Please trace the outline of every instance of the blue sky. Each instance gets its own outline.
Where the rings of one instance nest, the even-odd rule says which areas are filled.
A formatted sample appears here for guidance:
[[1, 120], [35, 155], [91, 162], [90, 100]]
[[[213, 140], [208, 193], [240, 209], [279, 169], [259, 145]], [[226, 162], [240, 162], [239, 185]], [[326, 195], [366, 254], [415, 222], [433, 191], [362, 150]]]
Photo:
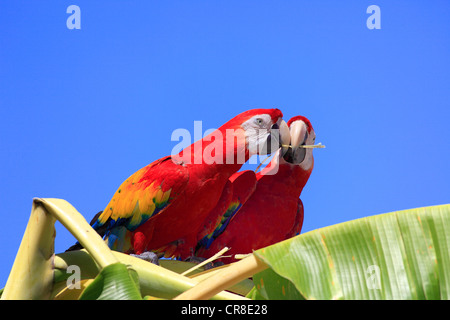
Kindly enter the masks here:
[[[194, 120], [202, 120], [204, 129], [215, 128], [245, 109], [279, 107], [287, 120], [294, 115], [306, 115], [314, 126], [317, 137], [328, 148], [315, 150], [315, 168], [301, 196], [305, 206], [304, 232], [361, 217], [403, 209], [450, 203], [449, 137], [450, 103], [450, 5], [448, 1], [248, 1], [80, 1], [7, 1], [0, 3], [0, 181], [0, 202], [2, 255], [0, 267], [0, 287], [5, 284], [29, 217], [33, 197], [53, 197], [66, 199], [88, 219], [105, 206], [121, 182], [134, 172], [154, 160], [169, 154], [176, 143], [170, 140], [172, 131], [178, 128], [193, 129]], [[73, 3], [81, 8], [81, 30], [68, 30], [66, 8]], [[377, 4], [381, 10], [381, 30], [369, 30], [366, 25], [368, 5]], [[58, 223], [55, 250], [60, 253], [75, 241]]]

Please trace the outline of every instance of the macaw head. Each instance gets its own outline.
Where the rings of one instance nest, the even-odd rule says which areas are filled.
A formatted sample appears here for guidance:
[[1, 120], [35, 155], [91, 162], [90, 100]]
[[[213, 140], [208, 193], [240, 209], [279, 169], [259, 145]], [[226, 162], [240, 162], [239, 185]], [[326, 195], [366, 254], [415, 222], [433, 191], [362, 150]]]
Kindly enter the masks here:
[[172, 152], [172, 158], [176, 163], [193, 164], [234, 164], [243, 165], [252, 156], [256, 154], [269, 154], [279, 149], [282, 144], [289, 144], [290, 137], [288, 125], [282, 120], [282, 112], [278, 109], [250, 109], [236, 116], [218, 128], [199, 140], [185, 148], [178, 153]]
[[298, 165], [305, 170], [308, 170], [312, 168], [314, 162], [313, 155], [313, 148], [316, 136], [310, 121], [305, 116], [297, 116], [290, 119], [287, 124], [290, 132], [290, 142], [289, 146], [283, 144], [283, 158], [286, 162]]
[[237, 117], [240, 121], [239, 126], [244, 132], [246, 147], [250, 156], [257, 154], [269, 154], [279, 149], [282, 144], [289, 143], [288, 139], [290, 139], [289, 131], [286, 123], [282, 119], [282, 112], [278, 109], [252, 109], [241, 114]]

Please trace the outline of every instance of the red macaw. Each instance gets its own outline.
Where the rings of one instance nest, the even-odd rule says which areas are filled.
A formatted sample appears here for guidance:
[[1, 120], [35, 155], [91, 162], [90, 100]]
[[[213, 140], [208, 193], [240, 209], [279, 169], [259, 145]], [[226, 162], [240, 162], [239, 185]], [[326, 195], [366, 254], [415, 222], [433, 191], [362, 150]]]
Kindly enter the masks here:
[[304, 145], [313, 146], [315, 139], [315, 133], [309, 120], [302, 116], [297, 116], [290, 119], [288, 123], [290, 134], [290, 146], [287, 150], [282, 148], [275, 154], [270, 164], [260, 172], [256, 174], [249, 170], [237, 173], [232, 176], [229, 183], [237, 190], [225, 211], [210, 213], [210, 216], [216, 217], [220, 216], [220, 221], [215, 230], [207, 232], [203, 230], [200, 234], [195, 256], [199, 258], [208, 258], [225, 247], [231, 248], [225, 253], [232, 256], [219, 259], [225, 263], [234, 262], [234, 254], [245, 254], [299, 234], [302, 228], [304, 211], [302, 202], [299, 197], [313, 170], [314, 160], [311, 148], [303, 148]]
[[[115, 250], [140, 256], [149, 251], [183, 259], [192, 255], [197, 242], [197, 237], [206, 217], [214, 207], [218, 206], [229, 180], [253, 154], [264, 154], [262, 146], [268, 153], [280, 147], [277, 132], [270, 129], [277, 129], [282, 120], [282, 112], [277, 109], [252, 109], [238, 115], [204, 138], [183, 149], [179, 154], [165, 157], [157, 160], [136, 172], [122, 183], [106, 207], [93, 224], [94, 229], [101, 230], [110, 248]], [[270, 141], [275, 148], [271, 150], [268, 145]]]

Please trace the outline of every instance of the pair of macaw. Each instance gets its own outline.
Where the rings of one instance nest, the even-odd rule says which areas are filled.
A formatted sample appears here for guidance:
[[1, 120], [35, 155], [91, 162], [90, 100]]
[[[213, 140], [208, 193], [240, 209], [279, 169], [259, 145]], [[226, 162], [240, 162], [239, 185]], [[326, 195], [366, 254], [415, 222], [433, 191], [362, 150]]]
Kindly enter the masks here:
[[[208, 258], [224, 247], [231, 247], [229, 252], [233, 256], [222, 261], [229, 262], [234, 261], [234, 253], [244, 254], [288, 238], [300, 233], [303, 221], [303, 206], [299, 196], [311, 173], [314, 162], [310, 146], [314, 144], [315, 134], [308, 119], [301, 116], [294, 117], [286, 123], [282, 118], [282, 112], [277, 109], [253, 109], [242, 113], [227, 122], [211, 134], [187, 147], [177, 155], [164, 157], [139, 170], [122, 183], [104, 210], [95, 216], [91, 223], [94, 229], [102, 235], [111, 249], [131, 254], [154, 261], [156, 256], [175, 257], [182, 260], [191, 257]], [[259, 173], [250, 170], [238, 172], [242, 166], [252, 155], [271, 153], [277, 150], [270, 164]], [[204, 154], [214, 149], [214, 162], [204, 160]], [[236, 133], [229, 138], [229, 131]]]

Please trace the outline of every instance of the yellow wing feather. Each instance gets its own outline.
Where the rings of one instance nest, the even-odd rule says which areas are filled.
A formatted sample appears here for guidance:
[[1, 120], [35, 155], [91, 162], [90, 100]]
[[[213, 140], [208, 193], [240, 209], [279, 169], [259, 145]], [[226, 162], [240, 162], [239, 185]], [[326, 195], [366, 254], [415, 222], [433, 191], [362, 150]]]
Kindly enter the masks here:
[[[112, 227], [119, 225], [124, 225], [130, 230], [134, 229], [151, 217], [157, 214], [169, 204], [173, 188], [175, 186], [178, 192], [183, 189], [188, 180], [188, 175], [183, 167], [175, 164], [171, 161], [165, 161], [171, 158], [163, 158], [141, 169], [132, 175], [122, 183], [100, 216], [97, 221], [99, 225], [103, 225], [109, 220]], [[174, 185], [167, 185], [166, 180], [170, 180]], [[165, 183], [166, 190], [162, 187]], [[166, 174], [165, 170], [169, 171]]]

